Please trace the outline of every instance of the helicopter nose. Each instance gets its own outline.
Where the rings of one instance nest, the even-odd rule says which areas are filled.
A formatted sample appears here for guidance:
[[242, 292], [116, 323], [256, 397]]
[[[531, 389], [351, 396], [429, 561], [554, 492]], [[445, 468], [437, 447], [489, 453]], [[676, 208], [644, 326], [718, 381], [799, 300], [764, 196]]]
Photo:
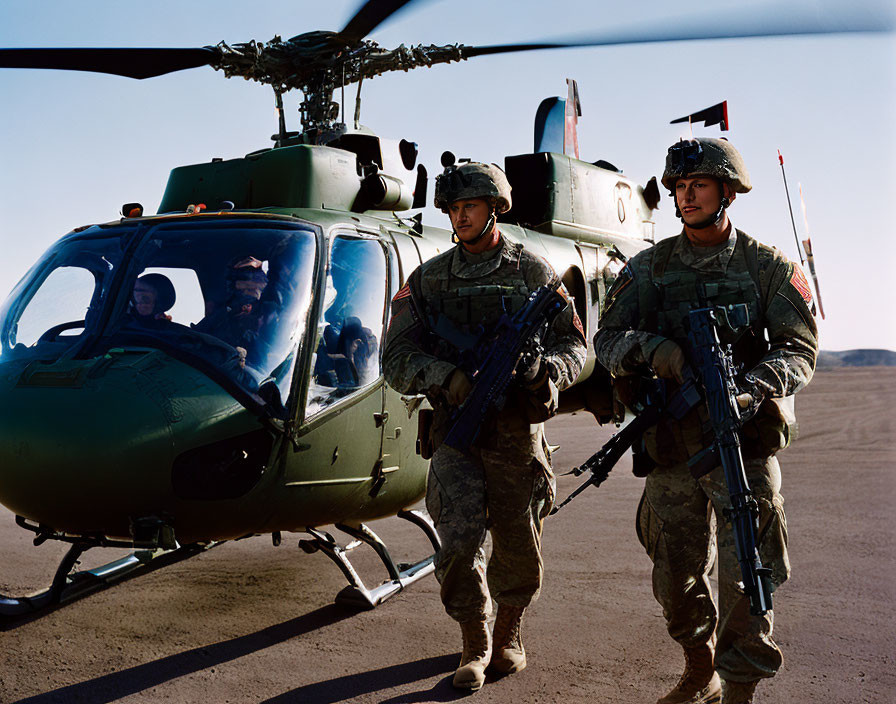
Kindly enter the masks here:
[[201, 373], [154, 350], [122, 351], [93, 360], [62, 360], [49, 364], [40, 362], [0, 364], [0, 502], [15, 513], [54, 529], [72, 533], [128, 536], [133, 518], [173, 512], [172, 465], [178, 455], [204, 436], [200, 428], [213, 426], [215, 421], [245, 411], [233, 398]]

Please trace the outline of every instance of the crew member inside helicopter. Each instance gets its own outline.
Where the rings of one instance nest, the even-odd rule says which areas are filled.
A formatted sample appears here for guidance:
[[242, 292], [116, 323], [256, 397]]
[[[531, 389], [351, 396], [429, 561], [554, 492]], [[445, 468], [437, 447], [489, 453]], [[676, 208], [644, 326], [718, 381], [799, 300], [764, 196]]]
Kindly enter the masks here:
[[176, 300], [176, 294], [174, 286], [168, 277], [157, 273], [148, 273], [138, 278], [134, 286], [130, 308], [130, 313], [134, 321], [142, 327], [155, 328], [170, 323], [171, 317], [167, 312], [173, 307]]
[[368, 247], [358, 247], [355, 241], [338, 238], [334, 244], [327, 284], [328, 292], [332, 292], [334, 298], [324, 313], [325, 327], [322, 332], [314, 367], [314, 381], [322, 386], [343, 389], [355, 389], [378, 377], [378, 340], [371, 328], [364, 325], [359, 314], [366, 310], [366, 304], [371, 291], [376, 291], [376, 287], [368, 285], [371, 274], [376, 277], [376, 271], [365, 266], [369, 254]]
[[194, 327], [195, 331], [215, 336], [235, 348], [240, 353], [242, 366], [247, 362], [251, 365], [259, 356], [261, 352], [258, 348], [261, 338], [260, 334], [264, 321], [264, 307], [261, 301], [262, 295], [268, 284], [268, 277], [262, 267], [263, 262], [252, 256], [236, 258], [228, 268], [225, 286], [226, 300], [198, 323]]

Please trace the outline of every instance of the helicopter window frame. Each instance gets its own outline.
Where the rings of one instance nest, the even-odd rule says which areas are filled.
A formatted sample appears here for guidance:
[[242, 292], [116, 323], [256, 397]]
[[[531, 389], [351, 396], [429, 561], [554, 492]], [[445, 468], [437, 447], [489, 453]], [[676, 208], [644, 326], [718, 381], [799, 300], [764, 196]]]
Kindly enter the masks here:
[[[115, 238], [126, 238], [121, 247], [122, 256], [117, 273], [111, 278], [100, 315], [100, 324], [91, 335], [78, 337], [81, 342], [74, 353], [76, 358], [87, 358], [104, 353], [122, 331], [122, 322], [132, 295], [121, 295], [122, 290], [131, 291], [137, 279], [146, 269], [147, 253], [160, 234], [202, 224], [202, 229], [216, 230], [229, 229], [254, 229], [302, 232], [310, 238], [311, 250], [305, 259], [311, 263], [309, 275], [300, 281], [308, 281], [302, 309], [304, 313], [290, 336], [295, 338], [293, 346], [283, 361], [290, 361], [289, 380], [282, 383], [275, 381], [280, 393], [266, 393], [261, 389], [270, 378], [261, 379], [258, 388], [241, 383], [223, 370], [212, 360], [149, 331], [126, 330], [130, 344], [158, 349], [203, 373], [224, 389], [248, 410], [263, 419], [272, 416], [285, 419], [295, 403], [296, 389], [295, 382], [304, 363], [314, 300], [314, 292], [318, 277], [323, 231], [319, 224], [298, 217], [253, 213], [249, 216], [182, 217], [142, 222], [124, 233], [113, 224]], [[196, 336], [208, 337], [194, 331]], [[211, 335], [210, 341], [218, 339]]]
[[[307, 260], [311, 262], [310, 276], [300, 279], [303, 283], [307, 281], [306, 299], [300, 317], [290, 335], [293, 340], [284, 358], [271, 372], [289, 362], [288, 379], [285, 383], [274, 381], [280, 392], [272, 399], [268, 393], [259, 395], [271, 375], [261, 381], [259, 389], [254, 390], [237, 381], [200, 355], [190, 354], [181, 355], [183, 361], [194, 366], [220, 384], [239, 401], [250, 410], [262, 409], [280, 418], [287, 418], [293, 413], [297, 388], [297, 378], [303, 375], [298, 371], [303, 368], [313, 315], [315, 286], [317, 282], [323, 229], [319, 224], [298, 217], [268, 216], [254, 212], [251, 217], [215, 216], [215, 220], [203, 218], [200, 222], [210, 230], [272, 230], [300, 232], [310, 236], [313, 249], [308, 254]], [[154, 235], [177, 230], [192, 226], [197, 221], [178, 218], [174, 221], [161, 223], [152, 228], [149, 238], [143, 243], [149, 245]], [[187, 266], [196, 276], [199, 289], [205, 301], [211, 300], [214, 289], [209, 287], [209, 271], [215, 271], [207, 265], [199, 269]], [[132, 272], [128, 280], [133, 286], [138, 276]], [[203, 333], [193, 330], [194, 334], [205, 337]], [[146, 264], [145, 256], [136, 257]]]
[[[20, 344], [10, 345], [10, 334], [17, 331], [20, 320], [54, 271], [69, 267], [84, 270], [93, 276], [94, 286], [84, 319], [84, 326], [78, 335], [63, 335], [63, 345], [37, 345], [38, 340], [26, 348], [36, 357], [42, 358], [48, 355], [58, 357], [63, 350], [71, 355], [84, 341], [101, 332], [106, 323], [107, 294], [114, 290], [117, 280], [128, 267], [128, 247], [140, 227], [130, 226], [110, 233], [108, 229], [97, 225], [81, 231], [69, 233], [51, 245], [15, 286], [0, 309], [0, 355], [13, 355]], [[76, 258], [83, 260], [80, 266], [76, 260], [68, 261], [66, 250], [78, 242], [105, 241], [118, 244], [116, 255], [91, 253], [96, 259], [90, 263], [98, 266], [88, 266], [84, 260], [88, 253], [80, 252]], [[99, 261], [106, 262], [104, 267], [99, 267]]]
[[[314, 327], [309, 334], [309, 342], [314, 339], [314, 343], [309, 345], [305, 379], [306, 387], [303, 400], [303, 425], [314, 426], [333, 413], [341, 413], [346, 405], [353, 403], [383, 384], [382, 354], [391, 298], [392, 274], [396, 265], [388, 244], [379, 233], [359, 227], [341, 225], [331, 229], [327, 238], [327, 251], [315, 308], [316, 318], [313, 322]], [[377, 321], [378, 326], [376, 359], [377, 373], [373, 378], [357, 386], [345, 387], [344, 392], [325, 396], [327, 403], [312, 408], [314, 388], [340, 388], [318, 385], [314, 380], [320, 346], [324, 344], [325, 314], [333, 303], [325, 301], [328, 281], [331, 274], [332, 255], [334, 246], [339, 239], [354, 241], [367, 241], [376, 242], [383, 257], [382, 312]]]

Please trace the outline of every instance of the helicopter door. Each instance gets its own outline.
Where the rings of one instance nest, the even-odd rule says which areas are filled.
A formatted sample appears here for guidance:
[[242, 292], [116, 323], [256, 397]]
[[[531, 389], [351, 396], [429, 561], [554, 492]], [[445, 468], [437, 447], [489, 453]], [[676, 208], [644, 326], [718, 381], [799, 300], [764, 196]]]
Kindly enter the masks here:
[[[420, 400], [400, 394], [384, 383], [384, 414], [383, 427], [384, 431], [380, 488], [381, 493], [398, 492], [416, 463], [425, 463], [416, 453], [416, 445], [418, 414], [409, 412], [419, 407]], [[389, 231], [395, 245], [388, 247], [390, 256], [389, 267], [390, 300], [413, 270], [420, 264], [419, 253], [412, 238], [404, 233]]]
[[309, 430], [300, 441], [307, 446], [302, 455], [301, 481], [298, 477], [291, 478], [291, 486], [345, 486], [349, 491], [328, 493], [332, 499], [351, 497], [369, 492], [381, 466], [383, 426], [383, 401], [380, 357], [388, 298], [388, 274], [386, 253], [382, 244], [376, 239], [340, 233], [333, 238], [328, 262], [324, 298], [311, 367], [305, 417]]

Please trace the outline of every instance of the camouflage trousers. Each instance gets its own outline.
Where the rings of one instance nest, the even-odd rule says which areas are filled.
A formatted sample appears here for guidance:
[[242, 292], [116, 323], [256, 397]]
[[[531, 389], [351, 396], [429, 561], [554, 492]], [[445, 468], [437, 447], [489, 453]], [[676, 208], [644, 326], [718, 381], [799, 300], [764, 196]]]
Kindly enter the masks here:
[[[706, 643], [715, 634], [717, 638], [715, 662], [716, 670], [723, 679], [745, 682], [774, 676], [782, 663], [782, 653], [772, 638], [773, 613], [759, 616], [750, 614], [749, 599], [738, 585], [742, 580], [730, 524], [722, 512], [730, 503], [721, 467], [698, 479], [694, 479], [685, 464], [670, 466], [658, 466], [648, 475], [637, 518], [638, 537], [653, 562], [652, 578], [654, 595], [662, 607], [670, 636], [686, 648]], [[780, 467], [775, 457], [744, 461], [748, 482], [759, 504], [759, 550], [763, 565], [772, 570], [772, 588], [779, 586], [788, 578], [790, 569], [787, 551], [787, 531], [780, 488]], [[708, 575], [716, 556], [718, 560], [718, 608], [714, 602]]]
[[[553, 476], [538, 459], [509, 444], [502, 448], [491, 450], [472, 448], [469, 456], [443, 445], [434, 453], [427, 483], [426, 506], [434, 522], [441, 541], [441, 548], [435, 555], [435, 574], [441, 586], [441, 599], [449, 616], [460, 622], [488, 618], [492, 611], [491, 598], [500, 604], [525, 607], [537, 598], [542, 579], [541, 534], [543, 520], [553, 505], [554, 491]], [[492, 537], [492, 555], [487, 561], [484, 546], [488, 531]]]

